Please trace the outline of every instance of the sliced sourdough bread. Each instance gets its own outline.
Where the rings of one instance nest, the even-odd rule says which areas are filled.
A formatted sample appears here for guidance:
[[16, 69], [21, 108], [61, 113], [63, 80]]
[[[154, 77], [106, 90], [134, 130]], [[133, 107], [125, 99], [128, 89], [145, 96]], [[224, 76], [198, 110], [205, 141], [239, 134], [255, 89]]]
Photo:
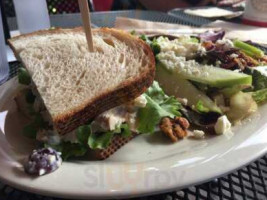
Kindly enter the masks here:
[[119, 30], [104, 28], [93, 30], [93, 40], [95, 51], [91, 53], [87, 49], [87, 45], [85, 35], [82, 28], [77, 28], [73, 29], [59, 29], [39, 31], [31, 34], [23, 35], [10, 39], [9, 43], [16, 56], [23, 64], [31, 76], [33, 84], [42, 100], [51, 117], [54, 127], [59, 134], [64, 134], [73, 130], [79, 126], [85, 124], [104, 111], [132, 100], [140, 95], [152, 84], [155, 73], [155, 63], [153, 54], [149, 46], [139, 39], [134, 37], [129, 34]]

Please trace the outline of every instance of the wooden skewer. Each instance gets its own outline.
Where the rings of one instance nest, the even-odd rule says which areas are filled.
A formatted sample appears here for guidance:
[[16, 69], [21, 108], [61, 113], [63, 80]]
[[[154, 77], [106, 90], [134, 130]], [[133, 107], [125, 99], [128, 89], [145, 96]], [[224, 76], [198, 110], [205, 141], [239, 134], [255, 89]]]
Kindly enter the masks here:
[[86, 35], [87, 42], [89, 51], [92, 52], [94, 51], [92, 36], [91, 26], [90, 13], [89, 7], [88, 4], [88, 0], [78, 0], [79, 4], [79, 6], [82, 18], [84, 30]]

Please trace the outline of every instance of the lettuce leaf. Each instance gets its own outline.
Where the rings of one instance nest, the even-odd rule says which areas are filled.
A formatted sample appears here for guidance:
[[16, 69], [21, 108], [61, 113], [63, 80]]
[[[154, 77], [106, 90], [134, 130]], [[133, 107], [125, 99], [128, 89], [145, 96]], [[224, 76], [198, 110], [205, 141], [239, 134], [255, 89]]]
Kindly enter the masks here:
[[251, 68], [247, 67], [248, 68], [245, 68], [244, 72], [247, 74], [252, 75], [252, 78], [253, 82], [252, 80], [253, 89], [254, 91], [263, 89], [267, 88], [267, 77], [265, 73], [263, 72], [267, 70], [267, 67], [255, 67]]
[[112, 139], [115, 134], [119, 134], [123, 137], [127, 137], [131, 136], [132, 132], [131, 132], [129, 127], [128, 124], [122, 124], [121, 126], [116, 128], [115, 130], [103, 133], [91, 133], [88, 140], [88, 144], [91, 149], [103, 149], [107, 148], [110, 143], [111, 143]]
[[23, 134], [27, 137], [33, 139], [35, 139], [37, 134], [38, 130], [46, 128], [48, 126], [47, 122], [45, 122], [40, 113], [34, 113], [34, 118], [32, 122], [27, 125], [23, 128]]
[[174, 97], [170, 97], [166, 95], [160, 87], [158, 83], [159, 82], [154, 81], [152, 86], [143, 94], [145, 97], [147, 101], [147, 103], [145, 107], [139, 109], [137, 115], [138, 123], [137, 130], [141, 133], [153, 133], [155, 129], [155, 128], [159, 123], [162, 117], [168, 117], [181, 116], [181, 113], [179, 111], [181, 107], [181, 104]]
[[252, 96], [254, 100], [257, 104], [263, 103], [263, 102], [267, 101], [267, 88], [265, 89], [260, 90], [253, 92], [252, 91]]
[[54, 149], [59, 152], [61, 152], [61, 156], [63, 160], [67, 160], [71, 157], [79, 157], [83, 156], [87, 153], [88, 149], [89, 148], [85, 146], [80, 144], [81, 143], [73, 143], [64, 141], [57, 145], [45, 144], [45, 147], [50, 147]]
[[198, 112], [201, 113], [206, 113], [210, 112], [209, 108], [205, 107], [202, 101], [200, 100], [199, 100], [196, 105], [196, 107], [195, 107]]
[[141, 39], [147, 43], [150, 47], [152, 50], [154, 54], [155, 55], [159, 54], [161, 50], [161, 48], [159, 44], [158, 43], [157, 39], [155, 38], [151, 41], [146, 35], [142, 34], [140, 37], [140, 39]]
[[19, 83], [25, 85], [29, 85], [31, 82], [31, 78], [29, 74], [26, 69], [21, 67], [21, 68], [18, 69], [18, 79]]
[[103, 149], [107, 148], [111, 141], [114, 135], [114, 132], [110, 131], [109, 132], [103, 133], [94, 133], [90, 134], [88, 141], [88, 144], [91, 149]]
[[131, 132], [128, 125], [127, 124], [123, 124], [119, 127], [118, 127], [113, 131], [106, 132], [100, 133], [92, 133], [90, 125], [87, 125], [81, 126], [77, 129], [76, 134], [78, 142], [79, 143], [72, 143], [68, 141], [61, 141], [61, 143], [56, 145], [46, 144], [44, 145], [47, 147], [51, 147], [58, 151], [62, 153], [62, 157], [64, 161], [72, 157], [79, 157], [83, 156], [87, 153], [89, 149], [103, 149], [107, 148], [115, 134], [119, 134], [124, 137], [128, 137], [131, 136]]

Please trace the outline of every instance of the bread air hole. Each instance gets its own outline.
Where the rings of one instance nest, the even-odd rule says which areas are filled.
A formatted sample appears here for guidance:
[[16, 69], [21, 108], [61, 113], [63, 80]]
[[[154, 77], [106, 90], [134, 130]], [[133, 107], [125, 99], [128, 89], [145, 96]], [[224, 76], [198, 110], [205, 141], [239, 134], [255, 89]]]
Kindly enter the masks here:
[[107, 44], [113, 47], [114, 49], [115, 45], [114, 42], [110, 39], [106, 38], [104, 38], [103, 41]]
[[119, 59], [120, 60], [118, 60], [121, 65], [124, 61], [124, 54], [120, 54]]

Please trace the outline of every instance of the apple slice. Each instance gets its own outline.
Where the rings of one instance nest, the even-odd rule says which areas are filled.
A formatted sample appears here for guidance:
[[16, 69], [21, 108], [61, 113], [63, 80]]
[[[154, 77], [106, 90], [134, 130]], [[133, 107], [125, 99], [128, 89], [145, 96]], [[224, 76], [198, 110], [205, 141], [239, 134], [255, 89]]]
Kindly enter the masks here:
[[162, 66], [172, 73], [178, 75], [183, 78], [187, 80], [191, 80], [200, 83], [205, 84], [209, 86], [219, 88], [232, 87], [236, 85], [246, 85], [250, 86], [252, 83], [252, 76], [245, 74], [224, 69], [208, 65], [203, 65], [198, 63], [194, 60], [187, 60], [183, 57], [176, 56], [174, 52], [168, 51], [170, 52], [163, 52], [157, 55], [157, 59], [160, 65]]
[[221, 111], [219, 107], [206, 95], [195, 87], [191, 82], [180, 77], [178, 74], [170, 72], [163, 67], [161, 66], [157, 66], [155, 79], [157, 80], [164, 91], [167, 95], [173, 96], [181, 98], [186, 98], [188, 101], [188, 105], [191, 106], [196, 106], [199, 101], [202, 101], [203, 105], [211, 111], [219, 113], [221, 113]]

